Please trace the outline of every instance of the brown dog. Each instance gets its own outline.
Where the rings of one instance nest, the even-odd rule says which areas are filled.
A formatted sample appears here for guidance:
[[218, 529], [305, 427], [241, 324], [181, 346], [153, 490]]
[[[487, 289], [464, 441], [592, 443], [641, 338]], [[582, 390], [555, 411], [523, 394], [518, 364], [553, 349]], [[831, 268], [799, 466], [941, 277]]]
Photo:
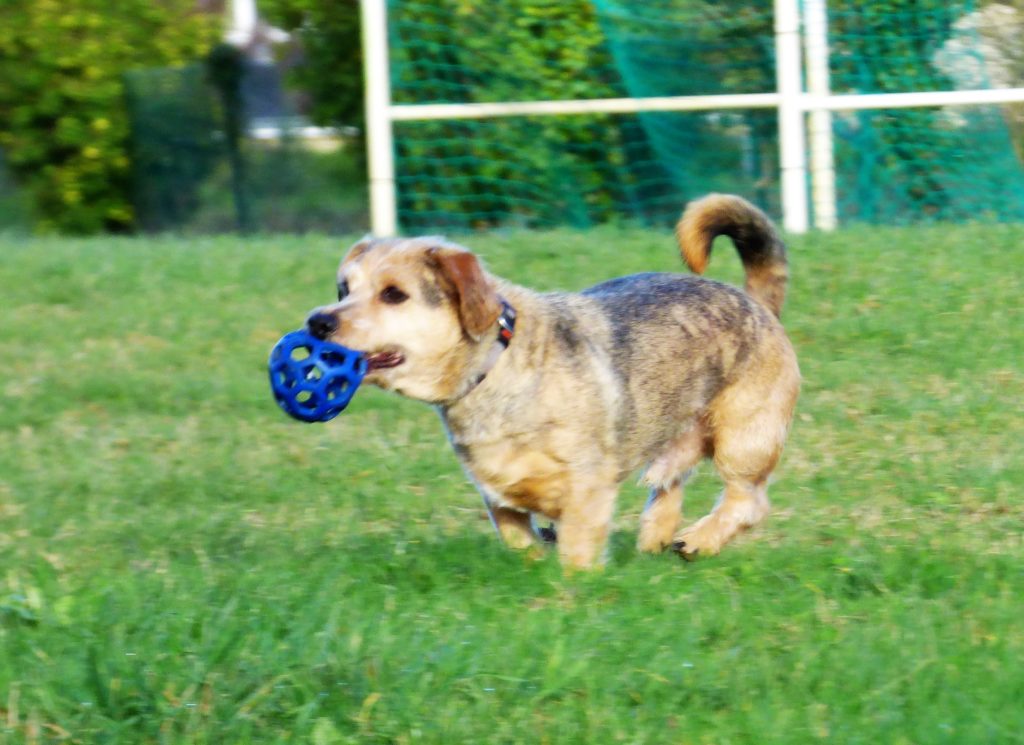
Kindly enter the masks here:
[[[338, 270], [339, 302], [316, 310], [307, 322], [312, 334], [369, 353], [367, 382], [436, 405], [461, 464], [481, 492], [495, 527], [509, 545], [522, 548], [551, 533], [535, 530], [534, 515], [558, 521], [558, 551], [565, 565], [588, 568], [602, 559], [620, 483], [640, 467], [650, 494], [640, 524], [638, 548], [653, 553], [671, 546], [686, 558], [717, 553], [736, 533], [759, 522], [768, 513], [767, 482], [784, 446], [801, 380], [795, 355], [778, 319], [785, 293], [787, 266], [784, 246], [767, 216], [737, 196], [711, 195], [688, 206], [676, 229], [686, 264], [698, 274], [705, 269], [714, 237], [724, 234], [732, 237], [746, 269], [746, 291], [690, 275], [644, 274], [614, 279], [579, 293], [539, 294], [489, 275], [470, 251], [436, 238], [362, 240], [347, 253]], [[689, 471], [703, 458], [712, 458], [726, 486], [713, 511], [679, 533], [683, 484]]]

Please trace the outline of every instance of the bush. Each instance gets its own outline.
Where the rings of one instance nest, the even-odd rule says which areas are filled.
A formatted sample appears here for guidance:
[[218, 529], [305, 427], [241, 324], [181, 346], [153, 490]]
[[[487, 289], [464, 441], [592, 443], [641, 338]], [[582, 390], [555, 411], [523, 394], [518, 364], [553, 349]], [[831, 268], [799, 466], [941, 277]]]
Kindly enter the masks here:
[[[632, 119], [602, 115], [569, 117], [522, 117], [477, 121], [407, 122], [395, 128], [401, 221], [407, 229], [461, 229], [505, 224], [530, 226], [570, 223], [581, 227], [626, 211], [640, 218], [627, 204], [643, 183], [662, 182], [662, 174], [640, 176], [637, 164], [651, 162], [643, 134]], [[592, 3], [583, 1], [517, 0], [491, 4], [480, 0], [407, 0], [389, 5], [393, 96], [396, 103], [469, 102], [617, 97], [625, 94]]]
[[358, 0], [263, 0], [259, 7], [269, 22], [292, 30], [302, 51], [303, 63], [291, 69], [291, 80], [310, 96], [309, 114], [314, 122], [324, 125], [363, 127], [363, 94], [360, 13]]
[[31, 193], [38, 230], [77, 233], [132, 230], [135, 220], [132, 205], [128, 122], [125, 102], [124, 73], [132, 68], [184, 64], [202, 56], [218, 37], [221, 17], [196, 10], [195, 0], [121, 0], [114, 4], [101, 0], [6, 0], [0, 32], [0, 146], [6, 153], [10, 170]]

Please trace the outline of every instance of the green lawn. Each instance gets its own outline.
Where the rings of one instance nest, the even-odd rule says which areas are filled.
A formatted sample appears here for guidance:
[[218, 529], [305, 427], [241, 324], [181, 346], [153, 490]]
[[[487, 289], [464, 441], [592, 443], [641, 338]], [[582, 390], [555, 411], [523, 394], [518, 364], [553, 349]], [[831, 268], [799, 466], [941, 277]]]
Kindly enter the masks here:
[[[276, 410], [265, 380], [266, 354], [281, 334], [300, 325], [308, 308], [330, 300], [341, 243], [328, 238], [0, 240], [0, 743], [636, 743], [1024, 743], [1024, 296], [1022, 227], [941, 227], [852, 231], [792, 241], [793, 286], [784, 315], [806, 379], [791, 438], [773, 489], [771, 519], [716, 558], [687, 564], [672, 556], [637, 556], [632, 549], [643, 494], [632, 484], [623, 490], [611, 560], [601, 573], [564, 578], [555, 556], [525, 556], [499, 546], [429, 407], [363, 389], [343, 416], [326, 425], [299, 425]], [[669, 233], [601, 230], [478, 236], [467, 239], [498, 273], [541, 288], [580, 288], [618, 273], [681, 268]], [[704, 467], [688, 491], [687, 519], [707, 512], [719, 487], [712, 469]], [[711, 275], [737, 282], [741, 273], [730, 246], [720, 245]]]

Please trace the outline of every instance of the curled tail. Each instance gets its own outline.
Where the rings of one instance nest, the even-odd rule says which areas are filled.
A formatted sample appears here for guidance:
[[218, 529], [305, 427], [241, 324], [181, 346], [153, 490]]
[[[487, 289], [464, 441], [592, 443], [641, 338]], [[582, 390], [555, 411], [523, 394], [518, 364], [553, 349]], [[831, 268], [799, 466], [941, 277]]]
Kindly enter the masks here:
[[767, 307], [778, 317], [784, 301], [788, 275], [785, 246], [771, 220], [759, 209], [737, 195], [711, 194], [688, 204], [676, 227], [676, 237], [684, 259], [691, 270], [698, 274], [703, 273], [709, 260], [712, 243], [717, 236], [725, 234], [732, 239], [742, 260], [746, 276], [745, 292]]

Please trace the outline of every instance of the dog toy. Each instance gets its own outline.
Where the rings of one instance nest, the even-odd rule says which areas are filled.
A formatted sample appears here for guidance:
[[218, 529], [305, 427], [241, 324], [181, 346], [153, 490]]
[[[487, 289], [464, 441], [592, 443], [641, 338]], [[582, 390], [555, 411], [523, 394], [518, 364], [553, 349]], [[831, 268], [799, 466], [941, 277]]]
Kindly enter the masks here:
[[295, 418], [307, 422], [328, 422], [343, 411], [358, 388], [367, 371], [367, 360], [363, 353], [315, 337], [304, 329], [287, 333], [274, 347], [269, 358], [269, 374], [271, 387], [277, 402], [286, 413]]

